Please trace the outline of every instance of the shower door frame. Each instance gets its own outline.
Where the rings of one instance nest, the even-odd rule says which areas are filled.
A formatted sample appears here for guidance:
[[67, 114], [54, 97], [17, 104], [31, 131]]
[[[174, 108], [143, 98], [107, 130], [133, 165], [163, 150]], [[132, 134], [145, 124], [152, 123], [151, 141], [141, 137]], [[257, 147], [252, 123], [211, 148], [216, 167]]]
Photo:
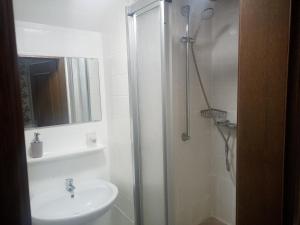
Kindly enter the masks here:
[[164, 187], [165, 219], [166, 225], [171, 225], [170, 220], [172, 220], [170, 210], [171, 204], [170, 195], [171, 191], [168, 184], [171, 176], [171, 170], [169, 166], [170, 144], [170, 107], [171, 103], [170, 84], [170, 50], [169, 21], [169, 4], [172, 0], [140, 0], [130, 6], [126, 7], [127, 36], [128, 54], [129, 90], [130, 113], [131, 125], [131, 140], [133, 151], [134, 188], [134, 196], [135, 218], [136, 225], [143, 225], [143, 200], [141, 196], [143, 192], [142, 187], [142, 171], [140, 133], [140, 125], [138, 95], [138, 85], [137, 64], [136, 33], [137, 35], [135, 17], [153, 9], [159, 7], [160, 11], [161, 20], [160, 24], [161, 28], [160, 32], [161, 38], [161, 62], [162, 106], [163, 141], [163, 157]]

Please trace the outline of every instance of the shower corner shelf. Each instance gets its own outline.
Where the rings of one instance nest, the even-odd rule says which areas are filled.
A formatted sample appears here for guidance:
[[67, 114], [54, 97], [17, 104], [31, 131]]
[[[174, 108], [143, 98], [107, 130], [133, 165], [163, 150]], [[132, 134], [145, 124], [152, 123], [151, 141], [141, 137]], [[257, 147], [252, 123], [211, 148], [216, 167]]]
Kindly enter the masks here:
[[225, 111], [213, 108], [211, 109], [209, 109], [201, 110], [201, 116], [205, 118], [216, 118], [216, 119], [221, 121], [225, 121], [227, 117], [227, 112]]
[[237, 124], [235, 123], [230, 122], [229, 120], [224, 120], [226, 121], [217, 121], [216, 125], [222, 127], [224, 127], [228, 129], [235, 130], [237, 128]]
[[227, 111], [217, 109], [213, 108], [209, 109], [203, 110], [201, 110], [201, 116], [205, 118], [210, 118], [208, 119], [215, 118], [216, 120], [216, 126], [222, 127], [233, 130], [237, 128], [237, 124], [235, 123], [233, 123], [228, 120], [227, 119]]

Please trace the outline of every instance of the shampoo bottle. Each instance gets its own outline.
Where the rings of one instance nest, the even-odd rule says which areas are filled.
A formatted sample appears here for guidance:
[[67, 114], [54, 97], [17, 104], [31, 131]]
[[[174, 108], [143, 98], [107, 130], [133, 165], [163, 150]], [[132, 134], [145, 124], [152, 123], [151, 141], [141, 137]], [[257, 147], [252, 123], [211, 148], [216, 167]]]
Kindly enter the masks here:
[[34, 138], [32, 142], [31, 143], [30, 154], [31, 158], [41, 158], [43, 155], [43, 144], [40, 140], [39, 137], [40, 134], [36, 132], [35, 134], [34, 132]]

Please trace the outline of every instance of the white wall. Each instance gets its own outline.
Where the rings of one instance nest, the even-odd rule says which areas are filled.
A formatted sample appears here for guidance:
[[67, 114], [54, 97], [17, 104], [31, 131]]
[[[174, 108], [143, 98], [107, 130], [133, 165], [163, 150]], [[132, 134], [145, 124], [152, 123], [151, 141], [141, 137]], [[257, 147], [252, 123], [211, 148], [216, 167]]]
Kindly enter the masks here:
[[[227, 111], [229, 120], [236, 123], [237, 119], [237, 95], [238, 73], [238, 41], [239, 19], [239, 0], [227, 0], [225, 1], [218, 1], [215, 6], [215, 14], [212, 20], [212, 41], [213, 45], [212, 52], [212, 66], [211, 89], [211, 100], [214, 107]], [[212, 127], [211, 145], [212, 155], [212, 179], [213, 185], [212, 194], [214, 197], [213, 209], [212, 214], [216, 217], [231, 225], [235, 225], [236, 193], [235, 181], [236, 175], [236, 132], [233, 133], [233, 137], [230, 143], [231, 151], [229, 157], [232, 163], [231, 174], [225, 170], [225, 151], [224, 142], [213, 125]]]
[[[186, 4], [192, 5], [192, 17], [191, 36], [194, 32], [199, 20], [197, 16], [208, 3], [201, 1], [184, 1], [178, 0], [172, 2], [173, 18], [172, 34], [173, 50], [173, 84], [173, 134], [174, 174], [174, 182], [172, 186], [174, 187], [174, 212], [176, 225], [197, 225], [210, 216], [212, 199], [210, 191], [211, 187], [210, 166], [210, 121], [201, 117], [200, 110], [206, 109], [206, 107], [195, 72], [194, 66], [190, 59], [190, 80], [191, 102], [191, 139], [185, 143], [181, 139], [181, 134], [186, 130], [185, 113], [185, 107], [186, 103], [185, 96], [185, 53], [185, 45], [180, 42], [180, 38], [185, 35], [185, 26], [187, 22], [186, 18], [181, 15], [181, 7]], [[202, 53], [198, 56], [201, 62], [200, 69], [207, 87], [208, 87], [210, 67], [211, 63], [211, 53], [207, 44], [211, 37], [210, 24], [206, 24], [201, 27], [201, 38], [197, 42], [197, 48]]]
[[[99, 71], [101, 91], [102, 115], [102, 121], [80, 124], [55, 126], [25, 130], [25, 138], [27, 152], [33, 137], [33, 133], [37, 131], [41, 134], [40, 138], [43, 142], [44, 148], [44, 152], [48, 153], [71, 152], [87, 149], [86, 138], [87, 133], [96, 133], [98, 144], [107, 146], [107, 121], [104, 74], [103, 70], [102, 39], [100, 33], [70, 29], [20, 21], [16, 21], [16, 30], [18, 54], [22, 56], [44, 56], [67, 57], [76, 57], [97, 58], [99, 62]], [[96, 178], [110, 179], [109, 168], [109, 153], [107, 148], [100, 152], [90, 154], [79, 157], [70, 158], [59, 161], [55, 161], [32, 164], [28, 163], [29, 182], [31, 195], [49, 188], [56, 185], [64, 185], [64, 179], [70, 177], [74, 178], [74, 182], [80, 182], [85, 179]], [[109, 214], [105, 217], [98, 221], [96, 225], [105, 225], [109, 220]]]
[[118, 22], [124, 18], [124, 14], [120, 14], [120, 9], [125, 13], [125, 9], [120, 7], [124, 6], [124, 0], [52, 0], [13, 0], [15, 19], [23, 21], [27, 21], [55, 26], [59, 26], [77, 29], [94, 31], [103, 33], [115, 30], [120, 28], [115, 26], [122, 25]]
[[[99, 142], [109, 146], [109, 157], [109, 161], [99, 160], [99, 164], [105, 163], [105, 168], [109, 167], [109, 173], [111, 180], [119, 187], [119, 194], [115, 209], [112, 212], [112, 225], [119, 225], [134, 224], [133, 187], [132, 155], [130, 133], [130, 118], [129, 113], [127, 56], [125, 10], [125, 5], [135, 1], [133, 0], [109, 0], [105, 1], [85, 0], [60, 1], [54, 0], [14, 0], [15, 17], [20, 20], [35, 22], [54, 25], [55, 27], [26, 23], [17, 23], [17, 34], [23, 38], [18, 40], [19, 50], [23, 54], [32, 55], [75, 56], [99, 58], [101, 66], [101, 86], [102, 96], [103, 121], [95, 123], [40, 129], [41, 138], [44, 142], [46, 151], [70, 150], [85, 145], [85, 134], [96, 131]], [[58, 26], [70, 27], [85, 30], [91, 30], [99, 32], [83, 32], [69, 28], [67, 33], [63, 28], [57, 30]], [[26, 132], [26, 142], [28, 146], [32, 138], [34, 130]], [[55, 46], [48, 46], [55, 40]], [[95, 160], [85, 158], [92, 161], [92, 166]], [[51, 16], [55, 14], [55, 19]]]
[[[185, 33], [186, 19], [180, 14], [181, 6], [188, 4], [191, 5], [191, 22], [190, 27], [192, 37], [198, 30], [198, 36], [194, 45], [197, 61], [207, 94], [212, 107], [228, 111], [228, 117], [232, 122], [236, 122], [237, 102], [238, 24], [238, 0], [214, 1], [178, 0], [172, 2], [173, 16], [173, 96], [174, 131], [173, 138], [175, 161], [174, 166], [175, 177], [174, 181], [175, 225], [198, 225], [209, 217], [215, 217], [229, 225], [235, 225], [235, 154], [235, 134], [230, 144], [232, 149], [230, 156], [233, 166], [231, 175], [226, 171], [225, 160], [225, 150], [224, 143], [211, 120], [200, 117], [200, 111], [207, 108], [199, 84], [191, 57], [190, 61], [191, 79], [190, 85], [191, 93], [191, 140], [185, 143], [181, 141], [180, 136], [185, 129], [185, 47], [179, 40]], [[201, 13], [204, 9], [214, 7], [214, 16], [208, 20], [201, 20]]]
[[111, 154], [111, 180], [119, 187], [119, 195], [117, 201], [115, 210], [112, 211], [112, 225], [133, 225], [135, 220], [134, 216], [133, 189], [133, 171], [132, 152], [130, 128], [129, 101], [128, 78], [127, 46], [125, 12], [125, 5], [130, 3], [130, 1], [123, 1], [119, 1], [119, 7], [114, 10], [115, 16], [122, 18], [118, 22], [114, 24], [115, 29], [113, 31], [105, 33], [103, 36], [104, 58], [104, 64], [106, 80], [108, 109], [108, 131], [109, 143]]
[[95, 32], [83, 31], [32, 23], [17, 21], [16, 24], [16, 30], [18, 54], [22, 56], [44, 56], [67, 57], [76, 57], [97, 58], [99, 62], [99, 71], [101, 90], [102, 108], [103, 116], [102, 121], [80, 124], [66, 125], [25, 130], [26, 147], [28, 148], [33, 138], [33, 134], [36, 130], [41, 133], [41, 139], [44, 143], [44, 151], [46, 152], [79, 150], [78, 149], [86, 146], [86, 134], [92, 132], [96, 132], [99, 143], [107, 145], [107, 120], [106, 115], [105, 90], [103, 68], [102, 45], [101, 35]]

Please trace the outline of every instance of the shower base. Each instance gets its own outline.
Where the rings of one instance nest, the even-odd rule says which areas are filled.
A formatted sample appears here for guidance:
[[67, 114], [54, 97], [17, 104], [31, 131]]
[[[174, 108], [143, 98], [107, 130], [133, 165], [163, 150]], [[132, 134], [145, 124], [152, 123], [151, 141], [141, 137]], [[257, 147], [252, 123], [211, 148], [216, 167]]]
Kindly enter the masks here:
[[210, 218], [200, 224], [201, 225], [227, 225], [214, 218]]

